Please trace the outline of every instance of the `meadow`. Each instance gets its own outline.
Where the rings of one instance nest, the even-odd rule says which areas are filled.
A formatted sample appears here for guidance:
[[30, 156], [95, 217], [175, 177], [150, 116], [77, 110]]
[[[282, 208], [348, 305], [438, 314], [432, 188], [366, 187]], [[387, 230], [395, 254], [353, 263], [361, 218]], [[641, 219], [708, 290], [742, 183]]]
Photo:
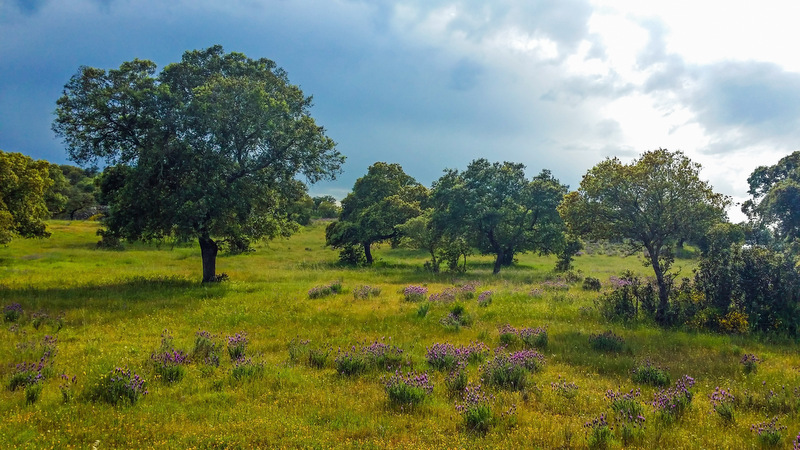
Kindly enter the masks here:
[[[646, 322], [612, 323], [599, 316], [594, 302], [625, 269], [649, 276], [639, 256], [624, 256], [612, 248], [596, 248], [576, 258], [571, 274], [554, 273], [555, 257], [520, 254], [517, 264], [492, 276], [492, 257], [470, 256], [466, 274], [424, 272], [425, 253], [382, 246], [374, 251], [376, 263], [367, 269], [338, 266], [336, 251], [325, 247], [324, 224], [310, 225], [288, 239], [259, 244], [253, 253], [218, 258], [217, 271], [227, 273], [229, 282], [200, 284], [200, 251], [195, 243], [126, 244], [124, 251], [96, 250], [96, 222], [50, 221], [51, 239], [16, 240], [0, 250], [0, 303], [5, 313], [0, 331], [0, 442], [7, 448], [319, 448], [342, 447], [377, 448], [755, 448], [791, 448], [800, 430], [800, 359], [795, 341], [767, 336], [722, 335], [685, 329], [665, 330]], [[127, 370], [144, 380], [130, 397], [104, 397], [109, 381]], [[493, 377], [492, 368], [514, 356], [530, 363], [509, 382]], [[16, 374], [42, 361], [41, 377], [28, 389]], [[683, 276], [690, 276], [695, 260], [688, 258], [676, 262]], [[471, 382], [472, 403], [451, 386]], [[583, 289], [584, 277], [600, 279], [600, 291]], [[461, 358], [446, 345], [475, 356]], [[489, 420], [471, 419], [475, 414], [488, 414]], [[406, 299], [416, 292], [425, 299]]]

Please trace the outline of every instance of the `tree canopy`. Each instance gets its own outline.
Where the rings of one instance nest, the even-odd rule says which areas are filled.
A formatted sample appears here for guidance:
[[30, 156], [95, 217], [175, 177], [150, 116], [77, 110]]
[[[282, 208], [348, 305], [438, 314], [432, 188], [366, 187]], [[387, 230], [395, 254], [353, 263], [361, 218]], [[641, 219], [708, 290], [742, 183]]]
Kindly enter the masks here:
[[410, 176], [405, 173], [399, 164], [390, 164], [383, 162], [377, 162], [368, 168], [368, 173], [354, 183], [353, 191], [342, 200], [342, 210], [338, 221], [329, 225], [326, 231], [326, 243], [336, 248], [341, 248], [347, 253], [355, 246], [362, 246], [367, 264], [372, 264], [371, 244], [397, 239], [401, 236], [398, 226], [421, 213], [421, 203], [427, 195], [427, 189]]
[[778, 239], [785, 241], [791, 241], [800, 238], [800, 151], [796, 151], [780, 160], [777, 164], [770, 166], [761, 166], [755, 169], [748, 178], [749, 194], [753, 197], [742, 204], [742, 210], [754, 223], [763, 228], [773, 227]]
[[624, 164], [617, 158], [607, 159], [590, 169], [584, 176], [578, 190], [567, 194], [558, 210], [573, 233], [583, 236], [598, 239], [627, 239], [636, 248], [645, 248], [659, 288], [659, 304], [656, 314], [657, 320], [664, 321], [668, 306], [669, 270], [673, 260], [672, 246], [682, 239], [704, 234], [714, 223], [725, 216], [724, 210], [730, 203], [729, 198], [714, 192], [709, 184], [699, 178], [700, 165], [693, 162], [680, 151], [671, 152], [665, 149], [646, 152], [630, 164]]
[[465, 171], [449, 170], [433, 185], [431, 203], [434, 211], [432, 220], [435, 226], [452, 236], [465, 236], [469, 243], [483, 253], [496, 255], [493, 273], [498, 273], [501, 267], [510, 265], [516, 253], [531, 251], [549, 253], [557, 251], [563, 243], [563, 223], [555, 209], [568, 189], [545, 170], [529, 181], [524, 174], [525, 165], [506, 162], [502, 163], [490, 163], [485, 159], [479, 159], [471, 162]]
[[240, 53], [225, 53], [220, 45], [206, 49], [185, 52], [180, 62], [167, 65], [156, 77], [156, 64], [137, 58], [111, 70], [83, 67], [68, 81], [58, 102], [53, 130], [64, 139], [70, 159], [85, 166], [104, 158], [108, 166], [101, 179], [102, 198], [109, 204], [105, 223], [109, 234], [128, 239], [157, 239], [168, 235], [200, 241], [203, 264], [203, 281], [214, 281], [218, 243], [233, 240], [268, 238], [293, 231], [286, 207], [298, 198], [296, 177], [303, 174], [310, 183], [337, 175], [344, 158], [310, 115], [311, 99], [288, 80], [287, 74], [269, 59], [251, 59]]
[[47, 191], [53, 182], [50, 176], [50, 165], [47, 161], [41, 160], [35, 161], [31, 158], [20, 153], [12, 153], [0, 151], [0, 244], [7, 244], [16, 236], [27, 238], [40, 237], [47, 237], [51, 234], [46, 230], [45, 219], [49, 218], [49, 213], [45, 199]]

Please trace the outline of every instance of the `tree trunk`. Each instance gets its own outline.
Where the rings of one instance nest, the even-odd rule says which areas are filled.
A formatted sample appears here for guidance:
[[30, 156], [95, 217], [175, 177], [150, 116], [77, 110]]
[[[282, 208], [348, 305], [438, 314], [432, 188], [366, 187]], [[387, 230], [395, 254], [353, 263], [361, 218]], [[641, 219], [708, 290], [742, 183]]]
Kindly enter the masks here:
[[373, 258], [371, 252], [371, 243], [369, 242], [364, 242], [363, 245], [367, 265], [372, 265], [373, 261]]
[[650, 255], [651, 263], [655, 273], [659, 292], [659, 304], [656, 311], [656, 322], [662, 325], [666, 324], [668, 308], [669, 307], [668, 298], [669, 294], [664, 272], [660, 264], [658, 255], [659, 251], [656, 249], [647, 248]]
[[504, 260], [504, 254], [501, 248], [497, 252], [497, 256], [495, 261], [493, 270], [493, 274], [496, 275], [498, 274], [500, 270]]
[[208, 236], [200, 236], [199, 241], [201, 250], [203, 274], [203, 283], [216, 281], [216, 271], [215, 267], [218, 248], [217, 243]]
[[507, 248], [509, 249], [504, 250], [503, 255], [502, 265], [507, 267], [512, 265], [513, 264], [514, 252], [512, 248]]

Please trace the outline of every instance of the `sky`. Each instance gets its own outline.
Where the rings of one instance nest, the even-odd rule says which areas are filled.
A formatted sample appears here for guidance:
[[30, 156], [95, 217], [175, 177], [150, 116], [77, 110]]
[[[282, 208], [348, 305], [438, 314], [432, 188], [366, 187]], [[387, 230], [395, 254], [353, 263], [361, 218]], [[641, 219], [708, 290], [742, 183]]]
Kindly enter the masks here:
[[[701, 177], [738, 203], [747, 199], [747, 177], [758, 165], [771, 165], [800, 147], [800, 61], [795, 44], [800, 41], [800, 1], [674, 0], [667, 2], [632, 0], [441, 0], [226, 0], [0, 0], [0, 149], [69, 164], [63, 143], [50, 131], [56, 101], [69, 78], [82, 66], [110, 69], [135, 58], [152, 60], [160, 67], [180, 60], [183, 51], [219, 45], [254, 58], [268, 57], [288, 72], [289, 80], [315, 99], [311, 114], [348, 159], [338, 180], [311, 185], [311, 195], [331, 194], [341, 200], [374, 161], [400, 163], [408, 174], [429, 187], [447, 168], [464, 169], [474, 158], [524, 163], [531, 177], [546, 168], [574, 190], [587, 170], [609, 156], [629, 162], [645, 151], [660, 148], [679, 150], [703, 166]], [[733, 221], [745, 218], [734, 206], [729, 213]]]

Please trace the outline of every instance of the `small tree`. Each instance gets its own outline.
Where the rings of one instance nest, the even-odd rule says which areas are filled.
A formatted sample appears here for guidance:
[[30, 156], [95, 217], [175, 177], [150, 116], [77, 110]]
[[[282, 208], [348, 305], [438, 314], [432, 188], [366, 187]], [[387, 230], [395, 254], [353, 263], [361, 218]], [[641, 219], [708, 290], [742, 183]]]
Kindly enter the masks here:
[[83, 66], [66, 84], [63, 95], [58, 101], [53, 130], [64, 139], [70, 159], [84, 165], [103, 157], [109, 164], [101, 180], [101, 197], [109, 206], [104, 222], [109, 236], [130, 239], [156, 239], [169, 235], [199, 241], [203, 265], [203, 282], [214, 281], [216, 258], [220, 242], [235, 241], [241, 242], [291, 233], [294, 224], [286, 211], [297, 198], [296, 177], [301, 173], [311, 182], [336, 176], [344, 159], [310, 115], [311, 100], [297, 86], [290, 84], [286, 73], [268, 59], [253, 60], [240, 53], [225, 53], [220, 45], [203, 50], [184, 52], [181, 62], [168, 65], [155, 77], [155, 63], [136, 59], [110, 71]]
[[584, 177], [578, 190], [567, 194], [558, 211], [574, 233], [594, 239], [627, 239], [635, 249], [645, 248], [648, 263], [654, 270], [659, 291], [659, 303], [656, 313], [656, 320], [663, 324], [667, 319], [670, 286], [671, 282], [670, 268], [673, 261], [672, 248], [677, 241], [688, 236], [702, 235], [713, 222], [713, 218], [724, 217], [724, 208], [730, 204], [729, 198], [713, 192], [711, 186], [699, 178], [700, 165], [693, 162], [680, 151], [671, 152], [664, 148], [644, 153], [640, 158], [627, 165], [620, 162], [617, 158], [607, 159], [590, 169]]
[[45, 196], [53, 181], [50, 177], [49, 162], [42, 160], [36, 161], [20, 153], [8, 153], [0, 150], [0, 244], [7, 244], [16, 236], [27, 238], [40, 237], [49, 237], [44, 220], [49, 217]]
[[353, 190], [342, 202], [342, 211], [338, 221], [330, 224], [326, 230], [326, 243], [336, 248], [341, 248], [350, 251], [348, 247], [359, 246], [363, 248], [366, 264], [372, 264], [371, 246], [376, 243], [399, 239], [400, 233], [398, 226], [421, 213], [421, 203], [427, 194], [427, 189], [405, 173], [399, 164], [390, 164], [383, 162], [377, 162], [368, 168], [367, 174], [356, 181]]
[[551, 253], [560, 249], [564, 242], [563, 224], [555, 208], [568, 190], [545, 169], [530, 181], [525, 178], [524, 165], [511, 163], [490, 163], [484, 158], [471, 162], [466, 171], [449, 170], [433, 185], [431, 202], [434, 211], [432, 220], [436, 227], [451, 236], [466, 236], [470, 244], [485, 254], [496, 255], [493, 273], [497, 274], [502, 266], [511, 266], [515, 254], [528, 251]]

